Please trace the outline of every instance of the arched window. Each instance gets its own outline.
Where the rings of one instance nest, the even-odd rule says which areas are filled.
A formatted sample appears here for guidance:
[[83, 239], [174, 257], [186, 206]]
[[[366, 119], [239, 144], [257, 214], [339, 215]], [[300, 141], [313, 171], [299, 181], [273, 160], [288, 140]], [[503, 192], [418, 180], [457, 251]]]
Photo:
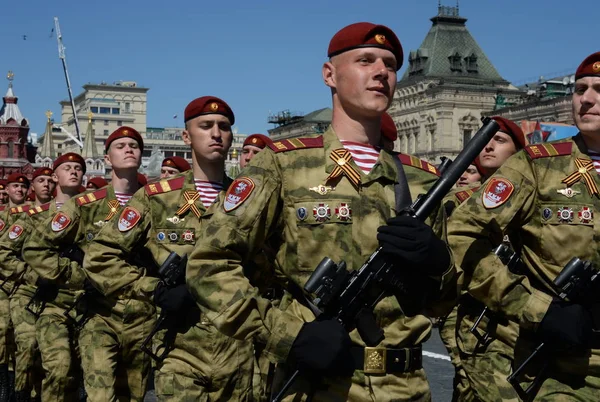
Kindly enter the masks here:
[[9, 140], [7, 145], [8, 149], [7, 148], [8, 153], [7, 157], [9, 158], [13, 158], [14, 156], [14, 142], [11, 140]]

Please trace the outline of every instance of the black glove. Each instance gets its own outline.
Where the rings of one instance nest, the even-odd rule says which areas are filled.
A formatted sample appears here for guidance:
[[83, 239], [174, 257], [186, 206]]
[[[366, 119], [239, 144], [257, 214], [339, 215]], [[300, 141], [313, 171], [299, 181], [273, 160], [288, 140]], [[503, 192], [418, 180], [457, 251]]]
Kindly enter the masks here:
[[379, 226], [377, 237], [383, 253], [398, 258], [397, 265], [406, 269], [423, 272], [428, 275], [441, 275], [449, 268], [450, 260], [450, 255], [445, 243], [435, 235], [430, 227], [417, 219], [407, 216], [398, 216], [388, 220], [387, 225]]
[[581, 349], [589, 348], [592, 338], [593, 322], [591, 313], [584, 307], [578, 304], [568, 303], [561, 300], [553, 300], [539, 326], [538, 333], [542, 340], [550, 344], [555, 348], [566, 349], [572, 348]]
[[180, 310], [188, 304], [192, 305], [194, 301], [185, 284], [182, 284], [172, 288], [169, 288], [160, 281], [154, 292], [154, 301], [156, 305], [169, 312], [176, 312]]
[[36, 285], [38, 289], [38, 297], [40, 301], [44, 301], [48, 302], [53, 300], [57, 297], [58, 293], [58, 287], [55, 282], [49, 280], [41, 277], [36, 280]]
[[295, 364], [302, 370], [307, 372], [314, 371], [331, 375], [340, 374], [351, 375], [354, 369], [350, 352], [351, 340], [348, 333], [338, 320], [324, 320], [309, 322], [304, 324], [293, 344], [290, 351], [290, 357]]
[[80, 247], [76, 245], [73, 245], [67, 249], [62, 251], [60, 254], [61, 257], [64, 257], [76, 262], [80, 264], [78, 265], [83, 265], [83, 262], [85, 254]]

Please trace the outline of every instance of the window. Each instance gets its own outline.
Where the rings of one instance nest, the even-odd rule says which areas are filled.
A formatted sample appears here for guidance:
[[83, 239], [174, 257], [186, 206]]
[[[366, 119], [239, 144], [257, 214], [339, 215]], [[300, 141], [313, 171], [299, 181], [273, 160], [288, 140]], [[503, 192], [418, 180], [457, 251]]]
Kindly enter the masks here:
[[62, 144], [58, 144], [57, 147], [59, 149], [63, 148], [62, 147]]
[[107, 126], [109, 125], [109, 121], [108, 120], [104, 120], [104, 125]]
[[107, 107], [101, 107], [100, 106], [99, 113], [104, 114], [110, 114], [110, 112], [111, 108]]
[[471, 138], [472, 132], [472, 130], [470, 129], [464, 129], [463, 132], [463, 148], [467, 145]]
[[90, 111], [93, 113], [98, 113], [98, 107], [92, 106], [91, 108], [90, 106]]
[[109, 134], [109, 130], [103, 130], [103, 135], [108, 136]]
[[8, 146], [8, 158], [13, 158], [14, 152], [14, 142], [12, 141], [8, 141], [7, 148]]
[[125, 104], [125, 112], [128, 112], [126, 113], [130, 112], [130, 104], [131, 103], [127, 102]]
[[478, 72], [477, 57], [474, 53], [464, 59], [465, 61], [466, 70], [471, 73], [475, 73]]
[[144, 150], [142, 154], [142, 157], [149, 157], [151, 156], [152, 150], [151, 150], [147, 149], [149, 150]]
[[182, 157], [185, 158], [186, 154], [185, 156], [185, 152], [175, 152], [176, 156]]
[[118, 119], [117, 124], [119, 127], [122, 126], [123, 126], [123, 121], [119, 120]]
[[169, 157], [174, 156], [173, 153], [174, 152], [169, 151], [165, 151], [164, 153], [165, 157]]
[[449, 57], [450, 67], [451, 71], [459, 72], [462, 71], [461, 58], [460, 54], [458, 52]]
[[120, 115], [120, 109], [118, 108], [112, 108], [112, 114], [118, 115], [119, 113]]

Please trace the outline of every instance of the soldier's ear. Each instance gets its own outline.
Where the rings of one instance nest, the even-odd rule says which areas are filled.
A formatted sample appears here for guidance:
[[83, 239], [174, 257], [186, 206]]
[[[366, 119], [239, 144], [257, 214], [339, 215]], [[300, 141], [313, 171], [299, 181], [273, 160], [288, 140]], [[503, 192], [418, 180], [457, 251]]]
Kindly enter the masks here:
[[53, 173], [51, 176], [53, 182], [58, 183], [58, 175], [57, 177], [56, 173]]
[[187, 129], [186, 129], [182, 131], [182, 136], [183, 142], [187, 145], [191, 145], [191, 142], [190, 135]]
[[322, 71], [322, 76], [324, 81], [327, 86], [331, 88], [335, 88], [336, 87], [335, 82], [335, 66], [330, 62], [326, 62], [323, 64]]
[[108, 151], [104, 156], [104, 160], [106, 165], [111, 166], [112, 166], [112, 164], [110, 160], [110, 155], [109, 157]]

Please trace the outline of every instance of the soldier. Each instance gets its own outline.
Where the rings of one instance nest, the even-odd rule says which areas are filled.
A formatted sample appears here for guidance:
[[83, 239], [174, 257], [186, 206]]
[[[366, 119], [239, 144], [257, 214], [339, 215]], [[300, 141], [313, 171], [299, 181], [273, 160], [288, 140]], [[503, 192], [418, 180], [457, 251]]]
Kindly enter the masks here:
[[55, 207], [50, 198], [56, 184], [52, 168], [42, 167], [33, 172], [32, 183], [36, 198], [36, 204], [15, 212], [17, 218], [7, 231], [0, 237], [0, 258], [2, 262], [2, 275], [15, 282], [15, 287], [10, 297], [10, 313], [14, 328], [16, 348], [15, 359], [15, 386], [16, 402], [40, 400], [42, 371], [39, 362], [39, 355], [35, 332], [35, 325], [36, 317], [25, 308], [34, 295], [37, 288], [35, 284], [37, 277], [22, 259], [21, 254], [23, 242], [30, 233], [32, 228], [43, 221]]
[[[534, 361], [522, 383], [526, 385], [537, 375], [542, 363], [550, 361], [535, 400], [552, 401], [572, 400], [597, 401], [600, 387], [600, 355], [591, 340], [593, 323], [588, 306], [560, 300], [551, 283], [573, 256], [591, 260], [596, 267], [600, 261], [594, 243], [594, 213], [600, 206], [598, 182], [593, 161], [600, 149], [600, 51], [585, 59], [575, 73], [575, 86], [572, 98], [574, 120], [580, 132], [577, 136], [554, 143], [530, 145], [508, 160], [490, 177], [484, 186], [455, 211], [449, 225], [449, 240], [459, 264], [465, 272], [467, 292], [472, 299], [486, 306], [492, 311], [497, 322], [507, 322], [506, 328], [518, 327], [518, 340], [513, 333], [501, 333], [500, 324], [495, 332], [495, 338], [514, 347], [515, 368], [541, 340], [549, 346], [549, 355], [541, 361]], [[491, 250], [501, 242], [506, 234], [524, 264], [512, 273]], [[503, 363], [498, 367], [490, 360], [496, 371], [494, 378], [487, 378], [488, 385], [511, 370]]]
[[105, 179], [101, 177], [95, 177], [88, 180], [86, 185], [86, 189], [89, 190], [97, 190], [108, 185], [108, 181]]
[[[424, 192], [437, 178], [435, 167], [418, 159], [381, 150], [381, 116], [392, 102], [398, 70], [402, 64], [402, 48], [395, 34], [386, 26], [358, 22], [345, 27], [332, 38], [322, 73], [333, 99], [333, 118], [330, 128], [321, 136], [280, 141], [261, 152], [232, 184], [208, 221], [205, 236], [199, 239], [188, 263], [187, 283], [206, 317], [225, 334], [242, 339], [252, 338], [265, 347], [265, 354], [274, 363], [288, 363], [322, 380], [317, 384], [307, 385], [307, 378], [298, 381], [288, 392], [299, 400], [309, 394], [316, 400], [430, 400], [430, 391], [421, 361], [421, 342], [429, 337], [431, 326], [429, 319], [422, 315], [406, 318], [395, 297], [384, 298], [375, 308], [376, 321], [384, 326], [385, 338], [376, 348], [368, 348], [355, 330], [350, 335], [336, 319], [315, 321], [312, 312], [304, 306], [300, 290], [323, 257], [346, 262], [349, 270], [357, 270], [380, 244], [384, 255], [399, 263], [398, 268], [423, 272], [422, 290], [426, 291], [425, 276], [433, 276], [436, 290], [454, 287], [454, 269], [445, 245], [426, 224], [410, 217], [396, 216], [397, 209], [407, 201], [394, 200], [394, 183], [407, 183], [399, 198]], [[275, 252], [275, 264], [283, 273], [281, 284], [287, 291], [277, 308], [252, 287], [244, 274], [250, 260], [265, 247]], [[435, 215], [435, 232], [443, 235], [445, 219], [441, 207]], [[441, 294], [431, 295], [437, 301]]]
[[[136, 193], [117, 221], [102, 230], [91, 245], [85, 259], [84, 267], [94, 285], [109, 298], [134, 298], [154, 303], [169, 316], [176, 315], [176, 320], [167, 331], [156, 353], [168, 352], [165, 358], [157, 363], [155, 388], [158, 399], [162, 401], [201, 400], [249, 400], [252, 369], [252, 348], [249, 342], [236, 341], [221, 334], [200, 314], [186, 288], [183, 276], [176, 287], [168, 287], [166, 278], [157, 277], [157, 270], [130, 264], [126, 258], [133, 250], [144, 248], [150, 253], [158, 268], [173, 251], [180, 257], [188, 256], [197, 240], [203, 236], [200, 217], [213, 214], [209, 208], [221, 190], [231, 184], [224, 171], [224, 165], [232, 140], [231, 127], [235, 120], [232, 110], [223, 100], [209, 95], [193, 100], [186, 108], [183, 141], [192, 148], [193, 168], [182, 174], [150, 184]], [[110, 332], [110, 328], [120, 328], [110, 320], [111, 315], [102, 315], [94, 318], [85, 326], [95, 322], [90, 331]], [[103, 383], [98, 379], [98, 395], [104, 391]], [[129, 213], [134, 215], [130, 225], [124, 226]], [[91, 399], [110, 400], [109, 398]]]
[[272, 143], [272, 140], [268, 137], [262, 134], [253, 134], [248, 136], [247, 136], [243, 143], [242, 152], [240, 159], [240, 168], [242, 169], [249, 163], [251, 159], [261, 151], [268, 145]]
[[480, 172], [479, 162], [476, 160], [467, 168], [463, 174], [456, 183], [456, 187], [467, 187], [471, 185], [476, 185], [479, 183], [481, 183], [483, 175], [481, 171]]
[[160, 178], [162, 179], [177, 175], [177, 174], [185, 172], [191, 169], [190, 165], [186, 159], [178, 156], [172, 156], [164, 159], [162, 163], [161, 168]]
[[[36, 331], [46, 377], [42, 385], [42, 400], [72, 400], [76, 396], [79, 359], [72, 348], [77, 341], [74, 322], [64, 314], [73, 308], [77, 296], [84, 292], [85, 278], [81, 265], [88, 246], [102, 226], [116, 216], [138, 188], [137, 170], [141, 162], [143, 143], [141, 135], [133, 128], [123, 126], [112, 132], [105, 142], [105, 162], [112, 167], [112, 185], [75, 197], [72, 193], [58, 212], [47, 219], [43, 225], [38, 225], [32, 235], [24, 242], [23, 257], [42, 279], [42, 284], [48, 287], [55, 285], [54, 297], [46, 297], [45, 307], [36, 323]], [[95, 340], [81, 332], [79, 339], [79, 346], [86, 390], [89, 381], [93, 381], [97, 369], [107, 370], [94, 361]], [[146, 362], [123, 356], [124, 360], [135, 369], [125, 371], [119, 377], [119, 385], [131, 381], [132, 395], [140, 387], [145, 387], [145, 382], [137, 367], [143, 367]], [[126, 310], [126, 317], [133, 324], [141, 325], [135, 319], [145, 316], [146, 304], [131, 303]], [[74, 186], [79, 178], [72, 177], [71, 181]]]
[[0, 205], [3, 205], [8, 203], [8, 195], [6, 189], [6, 184], [7, 186], [6, 180], [0, 179]]

